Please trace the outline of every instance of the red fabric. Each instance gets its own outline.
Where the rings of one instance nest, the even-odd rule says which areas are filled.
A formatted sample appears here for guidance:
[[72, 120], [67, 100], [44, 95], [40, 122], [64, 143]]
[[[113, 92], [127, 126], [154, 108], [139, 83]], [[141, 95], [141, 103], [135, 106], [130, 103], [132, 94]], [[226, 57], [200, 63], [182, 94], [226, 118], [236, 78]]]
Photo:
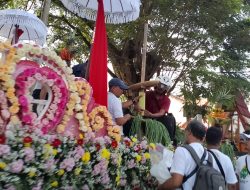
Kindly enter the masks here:
[[244, 116], [250, 119], [250, 113], [246, 104], [244, 100], [244, 98], [240, 92], [238, 92], [236, 98], [236, 110], [243, 126], [245, 130], [247, 129], [249, 125], [245, 118], [242, 116]]
[[24, 31], [21, 29], [19, 29], [19, 25], [18, 27], [17, 25], [15, 31], [14, 36], [11, 43], [14, 44], [16, 44], [19, 40], [19, 39], [23, 33]]
[[92, 47], [90, 59], [89, 80], [90, 83], [93, 89], [93, 96], [95, 99], [96, 103], [100, 104], [101, 105], [107, 106], [107, 39], [105, 22], [104, 11], [103, 0], [98, 0], [98, 8], [96, 24], [94, 40]]
[[150, 111], [152, 113], [156, 113], [158, 112], [162, 109], [164, 109], [167, 114], [169, 109], [170, 105], [170, 101], [171, 102], [168, 96], [164, 95], [160, 96], [157, 100], [156, 95], [157, 94], [153, 91], [147, 91], [146, 94], [146, 110]]

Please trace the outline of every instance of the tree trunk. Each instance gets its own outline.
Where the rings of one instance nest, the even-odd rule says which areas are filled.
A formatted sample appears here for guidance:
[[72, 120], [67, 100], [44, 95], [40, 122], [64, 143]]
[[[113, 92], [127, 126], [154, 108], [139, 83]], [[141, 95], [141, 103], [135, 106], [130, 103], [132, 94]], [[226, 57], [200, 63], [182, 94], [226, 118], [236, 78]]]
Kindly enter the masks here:
[[49, 13], [51, 2], [51, 0], [44, 0], [43, 4], [43, 8], [42, 12], [41, 19], [44, 23], [46, 26], [48, 23], [48, 19]]

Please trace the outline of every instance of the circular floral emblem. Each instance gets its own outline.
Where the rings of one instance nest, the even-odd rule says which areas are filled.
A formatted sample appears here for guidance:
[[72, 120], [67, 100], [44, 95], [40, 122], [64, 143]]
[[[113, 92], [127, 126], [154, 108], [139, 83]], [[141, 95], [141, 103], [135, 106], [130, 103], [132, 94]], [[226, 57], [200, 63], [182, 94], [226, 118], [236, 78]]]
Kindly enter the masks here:
[[[65, 83], [61, 77], [55, 72], [51, 69], [47, 67], [38, 68], [34, 67], [35, 68], [27, 68], [16, 77], [16, 94], [18, 98], [21, 110], [20, 114], [20, 118], [23, 124], [30, 126], [35, 126], [41, 128], [45, 134], [54, 129], [60, 122], [63, 116], [68, 98], [68, 92], [67, 87]], [[32, 93], [36, 90], [45, 91], [43, 98], [39, 93], [40, 96], [36, 99]], [[38, 89], [37, 86], [41, 86]]]

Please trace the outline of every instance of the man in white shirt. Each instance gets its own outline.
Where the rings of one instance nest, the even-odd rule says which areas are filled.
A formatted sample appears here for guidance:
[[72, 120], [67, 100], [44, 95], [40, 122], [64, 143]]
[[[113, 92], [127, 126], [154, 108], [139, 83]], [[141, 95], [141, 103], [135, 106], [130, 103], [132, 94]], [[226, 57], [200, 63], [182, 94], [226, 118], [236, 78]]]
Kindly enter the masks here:
[[236, 173], [239, 179], [239, 190], [249, 190], [250, 188], [250, 130], [248, 130], [243, 133], [244, 137], [245, 135], [247, 147], [248, 153], [245, 155], [238, 158], [236, 162]]
[[[191, 176], [183, 183], [184, 177], [190, 175], [190, 174], [196, 167], [196, 163], [187, 149], [183, 147], [178, 147], [175, 152], [172, 165], [170, 171], [172, 176], [161, 185], [159, 186], [159, 190], [170, 190], [178, 188], [182, 185], [183, 189], [184, 190], [192, 190], [195, 180], [196, 176], [196, 172]], [[202, 144], [204, 140], [206, 132], [206, 128], [205, 127], [201, 122], [197, 121], [191, 121], [188, 125], [185, 131], [186, 144], [189, 144], [195, 151], [201, 160], [201, 158], [204, 153], [204, 148]], [[207, 156], [203, 159], [207, 159]]]
[[207, 147], [208, 151], [212, 154], [213, 158], [213, 167], [219, 171], [221, 172], [221, 173], [224, 177], [228, 187], [228, 190], [236, 190], [236, 186], [237, 180], [236, 174], [235, 174], [232, 162], [228, 156], [219, 151], [220, 145], [221, 145], [222, 135], [222, 129], [218, 127], [209, 127], [206, 133], [206, 139]]
[[[116, 78], [114, 78], [109, 81], [108, 104], [108, 110], [110, 113], [114, 122], [118, 125], [121, 126], [123, 125], [132, 118], [130, 114], [123, 114], [122, 105], [122, 101], [118, 98], [123, 94], [124, 90], [128, 90], [128, 86], [120, 79]], [[133, 102], [131, 99], [131, 104], [132, 106]]]

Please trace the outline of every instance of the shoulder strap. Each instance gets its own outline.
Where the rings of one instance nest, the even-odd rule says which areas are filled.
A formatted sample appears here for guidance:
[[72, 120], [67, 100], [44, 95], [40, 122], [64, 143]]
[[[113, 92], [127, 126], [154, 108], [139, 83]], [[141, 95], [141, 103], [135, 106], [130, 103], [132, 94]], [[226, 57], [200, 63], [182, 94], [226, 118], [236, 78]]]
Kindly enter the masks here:
[[200, 160], [200, 158], [199, 158], [197, 154], [194, 150], [190, 145], [183, 145], [183, 147], [187, 149], [190, 153], [193, 158], [192, 151], [198, 158], [199, 162], [192, 172], [186, 176], [184, 176], [182, 184], [183, 183], [184, 183], [198, 171], [199, 167], [201, 164], [205, 159], [207, 152], [204, 148], [204, 152]]
[[[188, 145], [183, 145], [183, 147], [187, 149], [196, 163], [199, 167], [201, 164], [201, 160], [198, 156], [194, 149], [191, 147], [193, 146], [191, 146], [187, 144]], [[204, 151], [206, 151], [205, 148]]]
[[212, 155], [214, 158], [218, 166], [220, 171], [224, 178], [225, 180], [225, 174], [222, 166], [220, 162], [214, 152], [210, 150], [208, 150]]
[[246, 166], [248, 173], [249, 175], [250, 173], [248, 166], [247, 160], [247, 156], [246, 154], [245, 161]]

